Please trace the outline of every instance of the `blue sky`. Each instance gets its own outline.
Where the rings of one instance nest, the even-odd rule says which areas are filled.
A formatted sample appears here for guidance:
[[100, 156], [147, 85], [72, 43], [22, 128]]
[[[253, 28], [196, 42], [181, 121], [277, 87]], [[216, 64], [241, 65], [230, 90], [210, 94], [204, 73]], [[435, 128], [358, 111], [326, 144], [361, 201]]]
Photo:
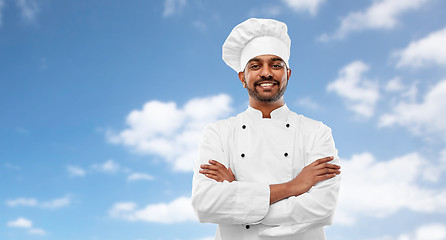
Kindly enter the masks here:
[[128, 1], [100, 1], [0, 0], [0, 239], [60, 239], [203, 240], [212, 239], [216, 225], [198, 223], [189, 204], [193, 164], [201, 132], [207, 123], [236, 114], [247, 108], [247, 95], [233, 70], [221, 61], [221, 46], [233, 27], [250, 17], [274, 18], [286, 22], [292, 42], [290, 64], [292, 74], [285, 97], [288, 106], [297, 113], [322, 121], [331, 127], [343, 165], [343, 182], [334, 225], [326, 228], [328, 239], [403, 240], [446, 239], [446, 36], [445, 0], [383, 0], [349, 1], [345, 0], [219, 1], [192, 0]]

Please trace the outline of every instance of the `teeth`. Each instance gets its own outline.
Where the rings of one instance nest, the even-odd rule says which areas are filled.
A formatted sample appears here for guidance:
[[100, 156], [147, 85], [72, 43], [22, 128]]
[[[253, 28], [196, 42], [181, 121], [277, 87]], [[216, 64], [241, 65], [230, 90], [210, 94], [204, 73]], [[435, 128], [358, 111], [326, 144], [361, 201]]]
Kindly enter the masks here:
[[263, 83], [261, 84], [260, 85], [260, 86], [265, 87], [271, 86], [274, 84], [270, 83]]

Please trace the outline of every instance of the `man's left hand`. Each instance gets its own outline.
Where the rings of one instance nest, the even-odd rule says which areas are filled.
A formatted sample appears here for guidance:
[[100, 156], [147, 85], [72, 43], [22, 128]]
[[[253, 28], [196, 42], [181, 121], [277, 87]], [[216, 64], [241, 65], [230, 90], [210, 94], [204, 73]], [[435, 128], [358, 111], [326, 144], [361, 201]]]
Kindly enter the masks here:
[[207, 177], [215, 180], [218, 182], [228, 181], [230, 182], [235, 181], [235, 177], [231, 169], [232, 168], [227, 168], [222, 164], [217, 161], [213, 160], [209, 160], [209, 164], [203, 164], [200, 166], [201, 168], [199, 171], [199, 173], [203, 174]]

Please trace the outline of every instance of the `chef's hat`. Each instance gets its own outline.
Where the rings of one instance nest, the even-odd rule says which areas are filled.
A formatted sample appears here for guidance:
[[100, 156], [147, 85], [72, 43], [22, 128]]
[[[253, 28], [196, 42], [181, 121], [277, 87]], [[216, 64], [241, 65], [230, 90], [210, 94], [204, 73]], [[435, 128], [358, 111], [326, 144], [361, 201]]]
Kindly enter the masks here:
[[270, 19], [263, 19], [251, 18], [236, 26], [231, 32], [222, 47], [222, 57], [226, 64], [232, 68], [237, 72], [242, 72], [249, 60], [256, 56], [265, 55], [275, 55], [283, 59], [287, 66], [289, 66], [288, 62], [290, 55], [290, 49], [291, 41], [287, 33], [287, 28], [286, 24], [276, 20]]

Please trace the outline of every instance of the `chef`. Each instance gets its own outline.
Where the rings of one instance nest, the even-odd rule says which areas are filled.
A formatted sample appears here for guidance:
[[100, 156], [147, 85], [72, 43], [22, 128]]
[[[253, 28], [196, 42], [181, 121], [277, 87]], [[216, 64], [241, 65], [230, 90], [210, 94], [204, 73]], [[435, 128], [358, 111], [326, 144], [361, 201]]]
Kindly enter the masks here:
[[340, 182], [340, 175], [339, 159], [330, 128], [322, 123], [297, 114], [289, 110], [283, 98], [291, 73], [289, 62], [291, 41], [284, 23], [270, 19], [258, 19], [252, 18], [236, 26], [225, 41], [222, 51], [224, 62], [236, 71], [243, 87], [247, 89], [249, 100], [249, 107], [243, 112], [234, 117], [218, 121], [206, 127], [199, 149], [199, 156], [194, 169], [192, 196], [192, 204], [200, 222], [217, 223], [216, 239], [227, 240], [320, 240], [325, 239], [324, 226], [331, 224], [335, 210]]

